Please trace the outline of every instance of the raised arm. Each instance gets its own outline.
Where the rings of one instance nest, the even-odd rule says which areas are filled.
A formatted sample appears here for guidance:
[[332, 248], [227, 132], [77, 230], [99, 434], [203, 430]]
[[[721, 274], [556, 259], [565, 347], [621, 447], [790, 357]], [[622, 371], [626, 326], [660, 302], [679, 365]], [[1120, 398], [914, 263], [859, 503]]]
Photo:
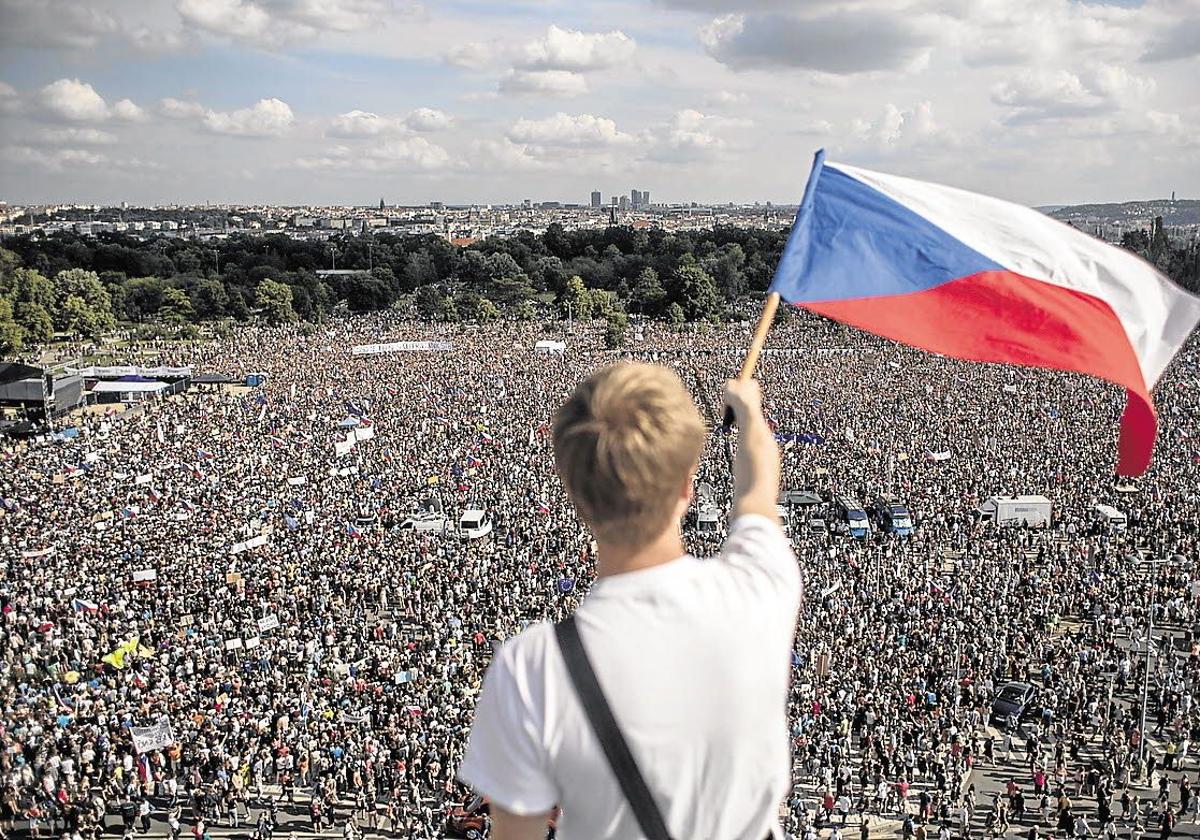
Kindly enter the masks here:
[[733, 519], [748, 514], [758, 514], [777, 522], [776, 508], [780, 479], [780, 457], [777, 443], [763, 416], [760, 384], [754, 379], [729, 380], [725, 387], [724, 401], [733, 411], [739, 431], [738, 447], [733, 466], [734, 484]]

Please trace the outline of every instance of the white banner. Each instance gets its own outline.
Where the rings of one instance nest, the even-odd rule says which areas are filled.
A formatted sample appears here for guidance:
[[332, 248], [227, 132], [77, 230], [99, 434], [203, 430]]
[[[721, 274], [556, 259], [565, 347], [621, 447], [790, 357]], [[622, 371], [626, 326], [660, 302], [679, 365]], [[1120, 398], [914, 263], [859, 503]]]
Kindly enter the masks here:
[[337, 441], [334, 445], [336, 457], [341, 457], [347, 455], [354, 448], [356, 441], [351, 437], [349, 440]]
[[269, 614], [257, 620], [257, 625], [260, 632], [264, 633], [279, 627], [280, 623], [276, 614]]
[[131, 727], [131, 735], [135, 752], [144, 753], [154, 750], [168, 747], [175, 743], [175, 739], [169, 720], [164, 719], [155, 725], [144, 727]]
[[133, 582], [142, 582], [157, 581], [157, 571], [153, 569], [134, 570], [132, 577]]
[[287, 484], [293, 486], [301, 486], [307, 484], [307, 478], [304, 476], [295, 476], [287, 478]]
[[226, 650], [237, 650], [243, 648], [243, 642], [241, 638], [236, 637], [226, 640], [224, 646]]
[[254, 636], [245, 639], [244, 646], [246, 650], [251, 650], [260, 646], [261, 642], [260, 637]]
[[375, 436], [375, 431], [374, 426], [361, 427], [361, 426], [353, 429], [350, 433], [356, 442], [371, 439]]
[[137, 486], [143, 485], [151, 483], [152, 479], [152, 474], [143, 474], [135, 477], [134, 484]]
[[428, 351], [444, 352], [453, 350], [453, 343], [444, 341], [403, 341], [391, 343], [372, 344], [353, 346], [352, 355], [365, 355], [382, 354], [395, 352]]

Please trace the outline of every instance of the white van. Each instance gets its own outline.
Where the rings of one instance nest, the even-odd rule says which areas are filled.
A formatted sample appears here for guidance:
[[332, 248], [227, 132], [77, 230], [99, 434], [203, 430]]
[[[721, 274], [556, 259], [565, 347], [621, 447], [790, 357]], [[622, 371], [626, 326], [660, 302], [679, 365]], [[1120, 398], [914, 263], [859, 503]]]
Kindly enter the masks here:
[[424, 533], [443, 533], [446, 528], [446, 520], [444, 515], [435, 511], [424, 511], [413, 514], [400, 523], [399, 528], [403, 530], [411, 530]]
[[1108, 530], [1115, 532], [1124, 531], [1127, 526], [1127, 517], [1123, 513], [1113, 506], [1105, 504], [1097, 504], [1092, 509], [1092, 514], [1093, 520], [1107, 527]]
[[462, 537], [467, 540], [480, 539], [491, 533], [493, 525], [490, 515], [482, 509], [467, 509], [461, 516], [459, 524], [459, 530]]

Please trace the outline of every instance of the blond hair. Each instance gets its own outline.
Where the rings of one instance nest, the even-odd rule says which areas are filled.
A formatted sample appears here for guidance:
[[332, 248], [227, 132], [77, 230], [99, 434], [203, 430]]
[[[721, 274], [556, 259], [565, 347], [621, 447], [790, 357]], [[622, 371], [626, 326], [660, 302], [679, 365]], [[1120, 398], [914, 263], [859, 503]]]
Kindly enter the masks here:
[[682, 489], [698, 462], [707, 432], [693, 401], [677, 375], [665, 367], [645, 364], [618, 364], [597, 372], [581, 383], [555, 416], [553, 442], [557, 470], [576, 509], [599, 541], [626, 546], [636, 546], [650, 541], [665, 529]]

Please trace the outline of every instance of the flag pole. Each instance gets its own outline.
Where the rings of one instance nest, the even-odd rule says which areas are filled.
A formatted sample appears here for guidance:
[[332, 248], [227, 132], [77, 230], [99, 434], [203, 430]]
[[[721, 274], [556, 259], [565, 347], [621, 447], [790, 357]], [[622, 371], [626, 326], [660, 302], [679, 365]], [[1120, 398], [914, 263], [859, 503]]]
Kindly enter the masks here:
[[[760, 355], [764, 347], [768, 332], [773, 320], [780, 301], [780, 294], [776, 292], [770, 292], [766, 299], [751, 342], [743, 362], [738, 379], [743, 380], [752, 378]], [[732, 410], [727, 407], [724, 416], [724, 429], [727, 433], [733, 425], [735, 419]]]

